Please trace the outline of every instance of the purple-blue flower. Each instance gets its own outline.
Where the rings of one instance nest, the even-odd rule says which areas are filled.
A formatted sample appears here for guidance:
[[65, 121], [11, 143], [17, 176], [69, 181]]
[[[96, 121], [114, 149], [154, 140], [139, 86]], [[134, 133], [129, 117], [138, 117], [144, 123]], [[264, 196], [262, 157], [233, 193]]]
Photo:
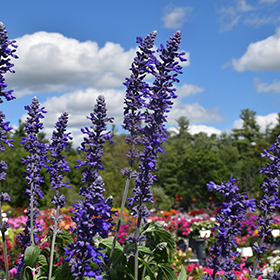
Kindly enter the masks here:
[[14, 73], [14, 71], [12, 68], [14, 65], [10, 62], [11, 58], [19, 58], [14, 54], [15, 52], [17, 47], [14, 43], [16, 42], [14, 41], [9, 41], [8, 38], [7, 31], [5, 30], [5, 26], [1, 21], [0, 23], [0, 96], [0, 103], [4, 102], [1, 98], [2, 97], [3, 97], [8, 101], [9, 101], [16, 98], [12, 95], [13, 91], [14, 90], [6, 90], [7, 86], [5, 82], [4, 74], [8, 72]]
[[258, 217], [258, 233], [261, 238], [259, 243], [255, 242], [253, 245], [253, 249], [255, 250], [257, 254], [255, 262], [253, 268], [250, 272], [252, 277], [257, 277], [260, 273], [257, 269], [257, 265], [261, 254], [268, 251], [268, 246], [264, 242], [266, 236], [271, 236], [271, 235], [273, 220], [269, 213], [271, 213], [280, 206], [280, 202], [278, 194], [279, 181], [280, 173], [280, 136], [278, 136], [275, 143], [270, 146], [272, 147], [267, 150], [264, 150], [261, 154], [262, 157], [266, 157], [272, 162], [266, 163], [265, 167], [261, 166], [260, 173], [264, 173], [265, 177], [261, 186], [263, 193], [260, 198], [260, 201], [258, 205], [261, 213]]
[[130, 176], [131, 172], [131, 168], [135, 161], [139, 154], [139, 152], [136, 147], [136, 145], [142, 144], [141, 131], [141, 123], [144, 119], [144, 115], [141, 111], [145, 103], [145, 98], [149, 93], [149, 84], [144, 80], [147, 74], [151, 72], [153, 68], [154, 58], [153, 54], [154, 52], [152, 49], [154, 45], [154, 41], [157, 33], [153, 30], [144, 40], [137, 36], [137, 41], [140, 45], [139, 47], [140, 51], [137, 51], [137, 54], [132, 64], [130, 69], [132, 73], [129, 78], [126, 78], [126, 82], [123, 84], [127, 87], [124, 102], [125, 105], [124, 110], [124, 121], [123, 128], [130, 132], [125, 138], [125, 142], [132, 147], [127, 151], [127, 155], [129, 158], [129, 166], [130, 168], [122, 171], [122, 174], [126, 176]]
[[152, 200], [153, 196], [150, 187], [155, 179], [155, 176], [151, 173], [156, 170], [156, 164], [158, 156], [158, 152], [164, 152], [161, 145], [165, 141], [167, 136], [164, 124], [167, 120], [166, 112], [167, 114], [173, 103], [170, 99], [178, 97], [174, 93], [173, 83], [180, 81], [176, 78], [181, 72], [182, 67], [179, 64], [178, 60], [183, 61], [187, 60], [182, 57], [183, 53], [178, 53], [179, 46], [181, 39], [181, 35], [180, 31], [176, 31], [167, 42], [166, 48], [162, 45], [158, 50], [160, 59], [157, 58], [153, 52], [149, 52], [149, 67], [146, 67], [146, 72], [152, 74], [155, 78], [153, 83], [141, 93], [145, 98], [143, 105], [145, 111], [142, 115], [144, 119], [144, 127], [139, 131], [143, 135], [142, 142], [145, 146], [139, 156], [139, 162], [138, 166], [140, 170], [137, 174], [134, 182], [135, 186], [133, 190], [134, 197], [129, 199], [130, 200], [129, 205], [132, 205], [133, 201], [138, 203], [133, 208], [131, 213], [139, 218], [147, 218], [149, 214], [147, 207], [143, 203]]
[[[74, 206], [74, 211], [75, 215], [72, 219], [76, 223], [76, 227], [73, 231], [77, 239], [75, 243], [69, 246], [68, 250], [64, 253], [68, 255], [66, 259], [71, 267], [72, 275], [77, 279], [82, 280], [84, 276], [93, 277], [97, 279], [102, 279], [101, 273], [102, 273], [101, 265], [105, 256], [101, 251], [103, 249], [97, 246], [95, 239], [98, 235], [106, 239], [114, 226], [112, 216], [115, 213], [111, 210], [112, 206], [112, 197], [105, 199], [103, 195], [104, 190], [104, 182], [98, 171], [104, 169], [102, 165], [103, 145], [107, 140], [111, 142], [112, 134], [106, 131], [106, 124], [112, 121], [106, 114], [106, 106], [104, 96], [98, 96], [97, 101], [93, 111], [88, 118], [92, 121], [91, 129], [83, 127], [82, 132], [86, 134], [79, 150], [86, 152], [84, 161], [79, 161], [78, 167], [83, 167], [83, 174], [82, 181], [86, 186], [81, 187], [79, 194], [83, 197], [83, 201], [79, 200]], [[94, 269], [91, 266], [92, 263], [98, 264], [98, 268]]]
[[247, 209], [255, 210], [256, 207], [254, 199], [247, 199], [247, 196], [239, 194], [238, 179], [233, 179], [232, 174], [228, 182], [222, 182], [220, 186], [212, 182], [206, 185], [210, 191], [217, 190], [220, 195], [224, 196], [224, 202], [216, 204], [220, 207], [216, 218], [219, 223], [216, 227], [218, 230], [216, 243], [210, 248], [210, 256], [207, 260], [208, 266], [213, 269], [213, 275], [207, 275], [203, 276], [202, 280], [211, 279], [215, 279], [217, 272], [222, 270], [225, 271], [224, 276], [228, 279], [234, 280], [236, 277], [232, 270], [238, 269], [238, 265], [234, 263], [234, 257], [239, 253], [233, 252], [232, 247], [236, 247], [236, 235], [241, 234], [241, 221], [245, 221], [246, 217]]
[[65, 203], [65, 199], [64, 195], [59, 195], [59, 188], [66, 186], [67, 187], [71, 187], [68, 182], [63, 182], [63, 179], [67, 173], [70, 169], [67, 162], [65, 160], [66, 157], [62, 155], [64, 148], [70, 145], [69, 140], [72, 140], [71, 133], [66, 133], [66, 131], [68, 120], [68, 113], [64, 112], [59, 118], [55, 126], [56, 130], [54, 130], [51, 139], [51, 144], [47, 147], [50, 152], [50, 159], [47, 167], [47, 171], [50, 175], [50, 186], [57, 191], [54, 197], [51, 202], [56, 208], [60, 208], [64, 207]]

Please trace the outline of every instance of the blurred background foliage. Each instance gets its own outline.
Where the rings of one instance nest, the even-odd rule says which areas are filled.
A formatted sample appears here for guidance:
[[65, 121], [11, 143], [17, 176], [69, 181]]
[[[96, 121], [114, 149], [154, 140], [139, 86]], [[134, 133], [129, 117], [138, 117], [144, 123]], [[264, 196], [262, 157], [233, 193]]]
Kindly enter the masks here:
[[[180, 208], [184, 210], [190, 210], [196, 208], [204, 208], [221, 200], [219, 196], [208, 191], [206, 184], [210, 181], [217, 183], [228, 180], [230, 174], [239, 179], [240, 190], [247, 193], [250, 198], [260, 196], [258, 185], [262, 182], [263, 175], [259, 174], [260, 166], [265, 164], [265, 160], [259, 155], [263, 150], [269, 148], [273, 144], [280, 133], [280, 112], [278, 116], [278, 124], [272, 130], [268, 124], [264, 133], [260, 132], [260, 128], [255, 120], [256, 112], [245, 108], [240, 115], [244, 125], [239, 129], [233, 129], [231, 133], [224, 132], [220, 135], [213, 134], [209, 136], [205, 133], [199, 133], [192, 136], [189, 132], [189, 120], [184, 116], [178, 117], [176, 132], [170, 132], [167, 140], [163, 145], [165, 152], [159, 155], [158, 162], [158, 168], [156, 172], [157, 180], [152, 188], [155, 200], [149, 207], [168, 211], [172, 208]], [[8, 165], [6, 180], [0, 182], [0, 191], [9, 193], [11, 200], [10, 204], [14, 207], [25, 207], [27, 203], [24, 192], [26, 185], [23, 175], [25, 167], [21, 159], [27, 155], [20, 142], [25, 134], [24, 129], [24, 124], [20, 122], [18, 128], [8, 137], [13, 139], [14, 149], [10, 148], [0, 154], [2, 158]], [[117, 132], [115, 126], [112, 126], [114, 144], [106, 143], [104, 147], [103, 165], [105, 169], [101, 174], [105, 182], [106, 191], [105, 196], [113, 195], [114, 199], [114, 207], [120, 207], [125, 181], [120, 174], [120, 170], [126, 168], [128, 160], [126, 156], [126, 150], [130, 148], [124, 142], [125, 135]], [[64, 151], [64, 153], [71, 169], [65, 179], [71, 183], [72, 188], [65, 188], [62, 192], [66, 196], [67, 206], [70, 206], [79, 199], [78, 190], [82, 186], [81, 177], [82, 171], [75, 168], [76, 160], [83, 159], [84, 154], [71, 146]], [[49, 186], [49, 176], [44, 170], [42, 172], [46, 182], [41, 186], [46, 198], [39, 201], [41, 207], [51, 207], [50, 200], [54, 193]], [[45, 133], [40, 133], [40, 139], [46, 142]], [[134, 186], [131, 182], [129, 197]]]

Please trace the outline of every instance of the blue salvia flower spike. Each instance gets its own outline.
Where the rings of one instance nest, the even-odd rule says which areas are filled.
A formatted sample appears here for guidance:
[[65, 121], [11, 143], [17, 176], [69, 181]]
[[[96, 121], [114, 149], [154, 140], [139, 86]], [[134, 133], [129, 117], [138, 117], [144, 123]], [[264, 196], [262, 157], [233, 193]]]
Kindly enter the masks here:
[[[101, 252], [102, 248], [97, 246], [94, 239], [96, 235], [106, 239], [110, 230], [112, 233], [114, 224], [112, 216], [116, 213], [111, 210], [112, 205], [112, 197], [105, 199], [103, 195], [104, 190], [104, 182], [98, 171], [104, 169], [102, 165], [103, 145], [106, 141], [111, 141], [112, 136], [111, 132], [106, 132], [106, 124], [112, 122], [112, 118], [107, 118], [105, 99], [103, 96], [98, 96], [97, 101], [93, 111], [88, 118], [92, 123], [91, 129], [83, 127], [82, 132], [86, 135], [81, 145], [80, 150], [85, 152], [85, 160], [78, 162], [77, 168], [82, 168], [83, 172], [82, 181], [86, 186], [81, 187], [79, 194], [84, 197], [83, 201], [78, 201], [74, 206], [75, 215], [72, 219], [76, 224], [76, 228], [72, 230], [76, 235], [77, 241], [73, 244], [68, 246], [68, 250], [64, 253], [68, 255], [66, 259], [71, 267], [72, 275], [77, 279], [82, 280], [85, 276], [94, 278], [100, 280], [104, 277], [101, 276], [102, 271], [101, 266], [106, 256]], [[94, 269], [90, 265], [92, 262], [98, 265], [98, 268]]]
[[[264, 150], [261, 154], [262, 157], [267, 157], [272, 163], [266, 163], [265, 167], [261, 167], [260, 173], [264, 173], [265, 177], [261, 186], [263, 193], [260, 198], [260, 202], [258, 206], [261, 213], [258, 217], [258, 233], [261, 238], [260, 243], [254, 242], [253, 247], [257, 254], [256, 259], [254, 265], [252, 269], [250, 267], [250, 273], [251, 279], [256, 278], [260, 275], [262, 275], [262, 271], [257, 269], [258, 262], [261, 254], [268, 251], [268, 246], [264, 242], [266, 236], [271, 236], [272, 227], [273, 220], [270, 215], [274, 210], [280, 206], [280, 202], [278, 194], [279, 181], [280, 173], [280, 134], [275, 142], [268, 150]], [[277, 277], [277, 273], [270, 276], [273, 277]]]
[[19, 57], [15, 54], [17, 46], [15, 45], [15, 41], [9, 41], [5, 25], [1, 22], [0, 23], [0, 97], [0, 103], [4, 102], [1, 98], [2, 97], [3, 97], [8, 101], [15, 99], [16, 98], [12, 95], [13, 91], [14, 90], [6, 90], [7, 86], [5, 82], [4, 74], [8, 72], [14, 73], [14, 71], [12, 68], [14, 65], [10, 62], [12, 57], [13, 58], [17, 59]]
[[64, 112], [59, 118], [55, 126], [55, 132], [54, 130], [51, 138], [52, 142], [48, 147], [48, 151], [50, 151], [50, 156], [51, 158], [47, 167], [47, 171], [50, 175], [50, 185], [56, 192], [51, 202], [56, 209], [56, 215], [51, 218], [54, 220], [54, 227], [52, 226], [50, 227], [53, 232], [53, 236], [51, 246], [50, 257], [49, 272], [48, 279], [50, 280], [52, 277], [53, 259], [56, 236], [58, 233], [63, 232], [58, 228], [58, 224], [60, 217], [60, 209], [65, 206], [65, 196], [59, 194], [59, 189], [63, 187], [71, 187], [68, 182], [63, 182], [63, 178], [65, 177], [67, 173], [70, 169], [67, 162], [65, 160], [65, 156], [62, 155], [64, 148], [70, 145], [69, 140], [72, 140], [71, 133], [67, 133], [66, 131], [68, 120], [68, 113]]
[[24, 234], [20, 234], [18, 237], [18, 241], [20, 241], [20, 245], [23, 249], [23, 253], [20, 259], [17, 271], [17, 277], [19, 277], [20, 271], [24, 263], [24, 252], [26, 248], [32, 245], [35, 245], [36, 237], [38, 233], [38, 227], [36, 220], [39, 214], [38, 205], [38, 197], [44, 198], [42, 190], [40, 188], [40, 184], [44, 182], [43, 178], [40, 174], [42, 168], [46, 166], [47, 160], [47, 151], [46, 146], [43, 142], [38, 140], [38, 134], [43, 128], [43, 124], [40, 119], [45, 118], [43, 114], [47, 113], [44, 109], [44, 107], [40, 108], [40, 104], [36, 96], [34, 97], [30, 106], [24, 106], [28, 113], [26, 120], [25, 129], [26, 135], [21, 142], [22, 145], [29, 154], [27, 157], [22, 159], [22, 163], [26, 164], [26, 171], [23, 176], [27, 184], [26, 192], [29, 202], [28, 208], [26, 214], [28, 219], [24, 230]]
[[246, 220], [246, 214], [248, 209], [255, 212], [256, 210], [255, 199], [248, 199], [246, 195], [242, 195], [239, 193], [238, 180], [233, 178], [232, 174], [228, 182], [222, 182], [220, 186], [212, 182], [206, 185], [210, 191], [216, 190], [221, 195], [224, 197], [224, 202], [216, 204], [220, 207], [216, 218], [219, 224], [214, 228], [218, 230], [216, 243], [210, 248], [210, 256], [207, 260], [208, 266], [213, 269], [213, 274], [211, 275], [206, 274], [201, 280], [220, 279], [220, 277], [216, 272], [224, 270], [224, 276], [230, 280], [234, 280], [236, 277], [232, 270], [238, 269], [239, 265], [234, 263], [234, 256], [238, 256], [238, 252], [234, 252], [231, 248], [236, 247], [236, 235], [241, 234], [241, 223], [239, 222]]

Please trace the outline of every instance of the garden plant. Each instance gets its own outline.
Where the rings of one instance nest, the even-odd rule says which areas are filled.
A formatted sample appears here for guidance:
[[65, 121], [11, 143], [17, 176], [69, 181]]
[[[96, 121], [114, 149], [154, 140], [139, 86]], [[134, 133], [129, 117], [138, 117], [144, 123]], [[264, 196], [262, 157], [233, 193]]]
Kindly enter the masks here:
[[[42, 120], [47, 112], [40, 104], [37, 98], [33, 97], [31, 104], [25, 107], [27, 114], [25, 129], [26, 134], [21, 143], [29, 155], [21, 160], [26, 165], [26, 171], [23, 175], [26, 182], [26, 196], [29, 202], [22, 231], [16, 234], [20, 253], [15, 267], [9, 268], [8, 243], [6, 239], [6, 233], [10, 225], [1, 215], [0, 222], [6, 279], [13, 277], [20, 280], [59, 279], [106, 279], [185, 280], [188, 272], [182, 263], [180, 270], [172, 264], [179, 261], [180, 257], [190, 255], [176, 250], [174, 237], [164, 220], [150, 221], [149, 204], [153, 203], [153, 195], [150, 187], [156, 179], [153, 173], [157, 167], [158, 154], [164, 152], [162, 145], [167, 139], [167, 131], [165, 125], [170, 110], [176, 97], [174, 84], [179, 82], [178, 75], [183, 73], [181, 63], [185, 61], [184, 54], [179, 52], [181, 37], [180, 31], [175, 32], [165, 44], [156, 49], [154, 43], [157, 34], [154, 30], [144, 38], [137, 37], [138, 49], [130, 69], [131, 74], [124, 83], [126, 90], [124, 102], [124, 117], [123, 128], [129, 132], [125, 138], [127, 145], [128, 166], [121, 171], [124, 181], [123, 198], [120, 211], [116, 212], [113, 208], [113, 196], [104, 197], [105, 185], [101, 173], [103, 169], [102, 160], [104, 143], [109, 142], [113, 145], [112, 133], [107, 126], [113, 122], [113, 118], [107, 116], [106, 102], [104, 96], [98, 96], [92, 112], [86, 117], [92, 125], [81, 129], [84, 137], [79, 149], [84, 156], [83, 160], [77, 162], [76, 168], [82, 170], [82, 185], [79, 194], [82, 198], [73, 205], [71, 226], [62, 229], [61, 223], [63, 216], [61, 211], [65, 205], [65, 197], [59, 190], [72, 187], [64, 178], [70, 169], [66, 159], [62, 154], [63, 150], [69, 146], [72, 139], [71, 133], [67, 132], [68, 112], [63, 112], [57, 121], [49, 143], [39, 140], [38, 134], [44, 130]], [[236, 237], [242, 233], [242, 225], [246, 220], [248, 211], [259, 212], [256, 227], [258, 240], [252, 245], [257, 255], [248, 270], [251, 280], [262, 276], [262, 270], [258, 268], [262, 254], [269, 250], [266, 240], [271, 235], [273, 220], [271, 215], [279, 205], [278, 193], [280, 165], [280, 137], [275, 144], [261, 155], [271, 160], [259, 171], [266, 176], [261, 186], [262, 194], [258, 203], [239, 192], [238, 181], [231, 176], [227, 182], [218, 183], [210, 182], [207, 186], [210, 191], [217, 191], [225, 200], [220, 204], [214, 227], [215, 233], [215, 241], [210, 248], [207, 262], [208, 268], [205, 272], [198, 265], [197, 270], [201, 279], [236, 279], [236, 272], [241, 267], [236, 261], [239, 256]], [[0, 22], [0, 96], [8, 101], [14, 100], [13, 90], [6, 90], [4, 75], [8, 72], [13, 72], [11, 58], [17, 59], [15, 41], [9, 41], [5, 25]], [[38, 207], [38, 200], [44, 198], [40, 185], [44, 182], [41, 173], [44, 168], [50, 176], [50, 186], [56, 192], [51, 201], [53, 208], [48, 234], [40, 235], [40, 211]], [[10, 149], [13, 147], [8, 135], [11, 129], [1, 110], [0, 115], [0, 150]], [[182, 220], [176, 230], [183, 236], [192, 233], [194, 238], [203, 227], [196, 221], [191, 222]], [[124, 237], [122, 227], [124, 211], [127, 201], [134, 224], [134, 230]], [[2, 160], [0, 164], [1, 174], [0, 179], [5, 180], [7, 164]], [[280, 272], [266, 270], [269, 279], [280, 279]], [[0, 192], [0, 206], [10, 200], [9, 194]], [[130, 182], [134, 187], [130, 198], [128, 193]], [[213, 224], [209, 221], [202, 224], [208, 226]]]

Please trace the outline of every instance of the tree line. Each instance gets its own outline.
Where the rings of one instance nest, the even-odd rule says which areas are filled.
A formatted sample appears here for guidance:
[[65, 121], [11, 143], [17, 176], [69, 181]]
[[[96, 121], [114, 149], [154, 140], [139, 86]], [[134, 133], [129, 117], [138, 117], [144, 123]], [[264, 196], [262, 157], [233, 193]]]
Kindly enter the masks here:
[[[192, 208], [203, 208], [212, 203], [221, 200], [218, 195], [210, 192], [205, 185], [211, 181], [218, 183], [229, 180], [230, 174], [239, 179], [239, 187], [242, 192], [246, 192], [250, 198], [260, 196], [259, 184], [263, 181], [263, 175], [259, 174], [260, 166], [265, 165], [265, 161], [260, 155], [264, 149], [269, 148], [273, 144], [280, 133], [280, 113], [278, 113], [277, 124], [273, 129], [268, 125], [264, 133], [260, 133], [260, 127], [256, 121], [256, 111], [245, 109], [240, 112], [240, 118], [243, 122], [241, 129], [232, 129], [231, 133], [224, 132], [220, 135], [213, 134], [209, 136], [203, 132], [193, 135], [189, 134], [189, 119], [183, 115], [177, 119], [177, 132], [170, 132], [167, 141], [163, 143], [164, 153], [160, 154], [158, 160], [158, 167], [155, 173], [157, 180], [152, 187], [155, 203], [154, 207], [167, 210], [171, 207], [180, 207], [185, 210]], [[21, 159], [28, 155], [20, 143], [25, 134], [24, 129], [24, 123], [20, 123], [18, 129], [8, 136], [13, 140], [13, 147], [1, 152], [1, 160], [5, 160], [8, 166], [6, 180], [0, 182], [0, 191], [9, 193], [11, 200], [10, 204], [14, 207], [25, 207], [27, 203], [25, 192], [26, 184], [23, 176], [25, 167]], [[114, 144], [106, 143], [104, 147], [103, 165], [105, 170], [100, 172], [105, 181], [106, 189], [105, 196], [113, 195], [115, 207], [119, 207], [121, 203], [125, 180], [121, 175], [120, 170], [126, 168], [128, 160], [126, 153], [129, 147], [124, 142], [125, 134], [118, 134], [114, 125], [112, 128]], [[77, 149], [70, 146], [63, 152], [69, 164], [70, 170], [65, 178], [73, 187], [62, 190], [66, 198], [67, 206], [70, 206], [79, 199], [78, 191], [82, 184], [81, 180], [82, 170], [74, 168], [77, 160], [82, 160], [84, 155]], [[44, 182], [41, 187], [47, 199], [39, 199], [40, 207], [51, 207], [50, 200], [55, 192], [49, 188], [49, 175], [43, 170]], [[44, 133], [40, 133], [40, 140], [48, 142]]]

